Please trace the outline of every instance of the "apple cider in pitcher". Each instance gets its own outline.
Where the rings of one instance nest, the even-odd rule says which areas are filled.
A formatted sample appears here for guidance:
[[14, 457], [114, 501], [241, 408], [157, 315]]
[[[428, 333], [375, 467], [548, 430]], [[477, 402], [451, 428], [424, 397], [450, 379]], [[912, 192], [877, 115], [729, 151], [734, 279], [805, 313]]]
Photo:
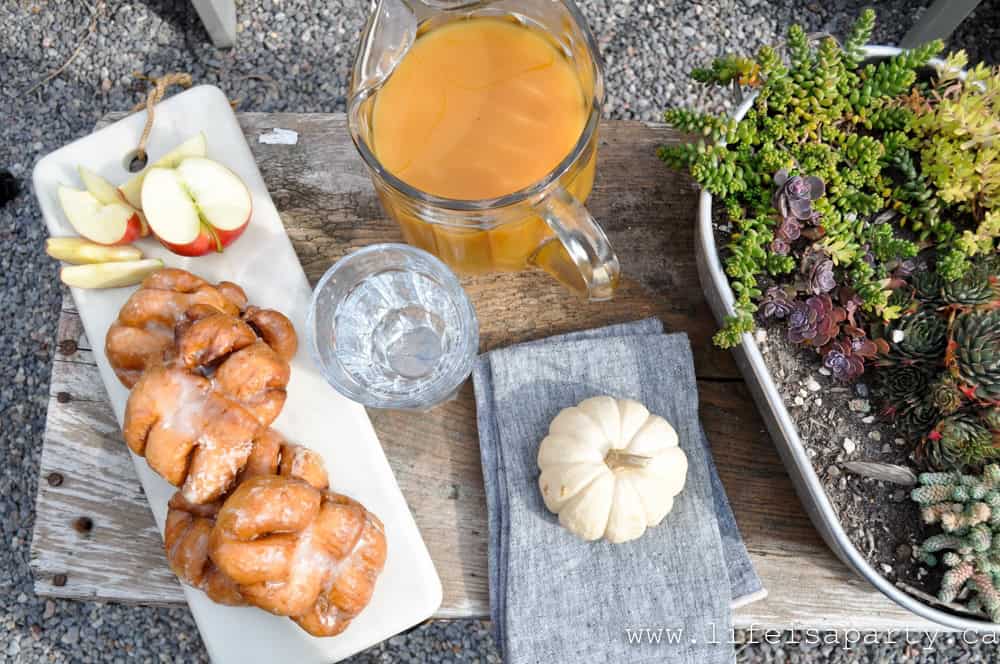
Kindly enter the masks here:
[[[440, 198], [470, 201], [496, 199], [522, 190], [545, 178], [571, 154], [583, 135], [590, 111], [588, 95], [575, 67], [547, 33], [511, 19], [479, 16], [457, 20], [421, 31], [411, 48], [375, 96], [371, 117], [372, 145], [376, 157], [392, 175], [414, 188]], [[552, 233], [547, 223], [535, 214], [487, 229], [456, 223], [429, 223], [408, 210], [389, 193], [381, 192], [383, 203], [400, 223], [405, 240], [437, 255], [458, 270], [468, 273], [523, 269], [536, 251]], [[587, 197], [593, 184], [596, 150], [589, 149], [582, 168], [567, 170], [561, 185], [580, 202]]]

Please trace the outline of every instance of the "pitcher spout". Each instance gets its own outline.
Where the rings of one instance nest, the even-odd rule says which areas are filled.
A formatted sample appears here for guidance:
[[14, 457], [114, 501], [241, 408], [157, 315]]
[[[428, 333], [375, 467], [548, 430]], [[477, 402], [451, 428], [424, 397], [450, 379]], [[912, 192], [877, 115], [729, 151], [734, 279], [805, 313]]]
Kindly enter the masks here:
[[418, 18], [411, 6], [403, 0], [376, 0], [364, 31], [352, 75], [351, 90], [350, 96], [352, 105], [368, 96], [384, 83], [412, 46], [416, 38], [418, 26]]

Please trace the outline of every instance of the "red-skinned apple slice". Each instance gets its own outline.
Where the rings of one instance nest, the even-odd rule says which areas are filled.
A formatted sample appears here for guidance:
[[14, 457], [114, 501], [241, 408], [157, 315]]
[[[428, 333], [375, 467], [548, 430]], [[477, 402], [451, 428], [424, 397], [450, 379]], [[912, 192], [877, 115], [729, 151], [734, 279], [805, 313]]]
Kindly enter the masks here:
[[[101, 203], [106, 205], [113, 204], [126, 204], [118, 190], [111, 182], [82, 165], [77, 168], [85, 188]], [[141, 226], [141, 237], [149, 236], [149, 228], [144, 216], [140, 211], [136, 210]]]
[[152, 231], [163, 245], [175, 253], [186, 256], [200, 256], [215, 250], [220, 252], [240, 236], [249, 222], [252, 211], [252, 200], [248, 189], [239, 177], [219, 163], [206, 158], [191, 157], [184, 160], [174, 169], [152, 168], [146, 177], [142, 189], [142, 204]]
[[88, 191], [83, 191], [60, 185], [58, 194], [64, 213], [75, 231], [83, 237], [93, 242], [104, 245], [119, 245], [128, 244], [140, 237], [142, 225], [136, 210], [130, 206], [119, 202], [104, 205]]
[[176, 171], [200, 211], [203, 222], [207, 224], [216, 237], [221, 248], [227, 247], [243, 233], [249, 223], [252, 213], [252, 199], [249, 190], [241, 179], [232, 171], [218, 162], [205, 158], [187, 158], [179, 164]]
[[207, 153], [207, 144], [203, 132], [199, 134], [185, 141], [135, 175], [119, 188], [120, 195], [128, 203], [138, 209], [142, 209], [142, 188], [144, 179], [153, 168], [174, 168], [182, 161], [189, 157], [204, 157]]

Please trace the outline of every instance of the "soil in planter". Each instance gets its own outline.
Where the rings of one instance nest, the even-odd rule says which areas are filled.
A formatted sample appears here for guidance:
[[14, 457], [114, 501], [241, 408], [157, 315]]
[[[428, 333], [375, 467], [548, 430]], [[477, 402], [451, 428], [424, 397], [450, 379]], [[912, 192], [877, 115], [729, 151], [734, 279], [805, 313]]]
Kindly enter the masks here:
[[757, 340], [766, 363], [799, 433], [801, 440], [846, 533], [872, 566], [894, 583], [900, 581], [930, 593], [936, 592], [936, 582], [927, 583], [928, 569], [912, 557], [912, 551], [924, 537], [918, 506], [909, 499], [910, 487], [858, 475], [844, 467], [844, 462], [863, 461], [912, 467], [911, 444], [897, 433], [892, 425], [881, 421], [870, 398], [870, 389], [864, 379], [848, 387], [835, 381], [821, 365], [815, 352], [787, 342], [783, 325], [775, 324], [758, 331]]

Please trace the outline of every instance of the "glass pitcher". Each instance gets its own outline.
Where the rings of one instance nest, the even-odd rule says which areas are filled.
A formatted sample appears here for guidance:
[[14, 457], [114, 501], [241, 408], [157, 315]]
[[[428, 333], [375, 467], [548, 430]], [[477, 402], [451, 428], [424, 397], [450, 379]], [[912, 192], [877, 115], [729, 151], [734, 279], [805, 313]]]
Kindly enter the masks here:
[[[498, 271], [516, 271], [538, 266], [562, 283], [591, 300], [609, 300], [619, 280], [619, 263], [602, 229], [583, 205], [594, 183], [599, 124], [604, 93], [603, 76], [594, 39], [577, 7], [569, 0], [485, 0], [477, 2], [450, 2], [446, 0], [376, 0], [362, 39], [354, 68], [348, 104], [349, 125], [353, 140], [367, 166], [385, 212], [398, 222], [406, 242], [435, 254], [455, 270], [465, 274]], [[398, 178], [381, 163], [374, 147], [373, 109], [378, 92], [419, 37], [447, 23], [483, 17], [508, 20], [544, 34], [570, 64], [579, 79], [586, 107], [586, 122], [574, 147], [547, 175], [526, 187], [494, 199], [470, 200], [439, 197], [417, 189]]]

